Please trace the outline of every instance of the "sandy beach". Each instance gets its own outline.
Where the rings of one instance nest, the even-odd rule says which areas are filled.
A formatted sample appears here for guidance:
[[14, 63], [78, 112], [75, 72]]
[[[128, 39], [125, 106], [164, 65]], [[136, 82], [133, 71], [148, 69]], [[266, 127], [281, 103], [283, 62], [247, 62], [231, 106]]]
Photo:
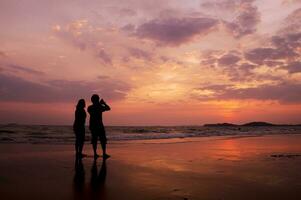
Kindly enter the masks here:
[[250, 137], [215, 137], [130, 141], [109, 143], [108, 151], [111, 156], [104, 164], [100, 158], [95, 163], [92, 157], [91, 144], [85, 143], [84, 152], [89, 156], [81, 160], [75, 160], [73, 145], [21, 144], [0, 144], [0, 187], [1, 199], [149, 199], [204, 199], [208, 200], [237, 199], [301, 199], [301, 135], [274, 135], [272, 136]]

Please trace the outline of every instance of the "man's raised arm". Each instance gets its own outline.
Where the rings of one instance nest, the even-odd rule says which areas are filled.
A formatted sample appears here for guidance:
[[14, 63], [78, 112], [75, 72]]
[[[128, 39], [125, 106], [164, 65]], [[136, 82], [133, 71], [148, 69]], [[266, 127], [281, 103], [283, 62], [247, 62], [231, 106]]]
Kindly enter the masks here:
[[111, 110], [110, 106], [106, 104], [106, 102], [102, 99], [101, 98], [100, 103], [102, 106], [104, 110], [104, 111], [108, 111]]

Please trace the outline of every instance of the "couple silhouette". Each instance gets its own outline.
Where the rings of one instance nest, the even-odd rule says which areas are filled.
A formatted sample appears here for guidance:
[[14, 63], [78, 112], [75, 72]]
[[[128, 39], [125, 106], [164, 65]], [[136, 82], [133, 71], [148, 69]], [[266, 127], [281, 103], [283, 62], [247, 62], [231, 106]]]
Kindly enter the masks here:
[[[97, 153], [97, 141], [100, 141], [103, 153], [103, 159], [106, 159], [110, 157], [106, 152], [106, 147], [107, 141], [105, 129], [103, 123], [102, 117], [102, 113], [111, 109], [102, 98], [101, 101], [97, 94], [93, 94], [91, 98], [92, 105], [89, 106], [87, 110], [90, 116], [89, 124], [89, 128], [91, 133], [91, 141], [93, 149], [94, 155], [95, 160], [100, 156]], [[75, 118], [73, 126], [74, 133], [76, 138], [75, 143], [76, 157], [85, 157], [86, 155], [82, 153], [85, 139], [85, 131], [86, 113], [85, 109], [86, 105], [84, 99], [80, 99], [77, 104], [75, 112]]]

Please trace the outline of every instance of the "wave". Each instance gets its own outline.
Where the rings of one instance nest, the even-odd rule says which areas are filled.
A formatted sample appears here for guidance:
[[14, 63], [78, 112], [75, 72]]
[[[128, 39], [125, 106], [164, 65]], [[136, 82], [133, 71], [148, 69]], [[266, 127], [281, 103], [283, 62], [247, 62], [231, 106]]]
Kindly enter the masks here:
[[[251, 136], [273, 134], [301, 134], [301, 126], [261, 127], [215, 127], [193, 126], [140, 126], [106, 126], [107, 137], [109, 141], [134, 140], [164, 139], [175, 138], [199, 137], [220, 136]], [[0, 143], [22, 143], [45, 144], [43, 143], [52, 144], [70, 144], [74, 143], [74, 134], [71, 126], [59, 126], [37, 125], [24, 125], [11, 124], [7, 125], [0, 125]], [[86, 128], [86, 140], [88, 141], [92, 138], [88, 128]]]

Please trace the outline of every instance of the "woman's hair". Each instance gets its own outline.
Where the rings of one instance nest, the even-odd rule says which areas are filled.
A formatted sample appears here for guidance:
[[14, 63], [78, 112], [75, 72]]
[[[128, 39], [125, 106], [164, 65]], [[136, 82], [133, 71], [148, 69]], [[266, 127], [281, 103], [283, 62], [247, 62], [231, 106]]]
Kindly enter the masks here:
[[80, 99], [77, 104], [76, 108], [79, 109], [84, 109], [85, 107], [85, 100], [84, 99]]

